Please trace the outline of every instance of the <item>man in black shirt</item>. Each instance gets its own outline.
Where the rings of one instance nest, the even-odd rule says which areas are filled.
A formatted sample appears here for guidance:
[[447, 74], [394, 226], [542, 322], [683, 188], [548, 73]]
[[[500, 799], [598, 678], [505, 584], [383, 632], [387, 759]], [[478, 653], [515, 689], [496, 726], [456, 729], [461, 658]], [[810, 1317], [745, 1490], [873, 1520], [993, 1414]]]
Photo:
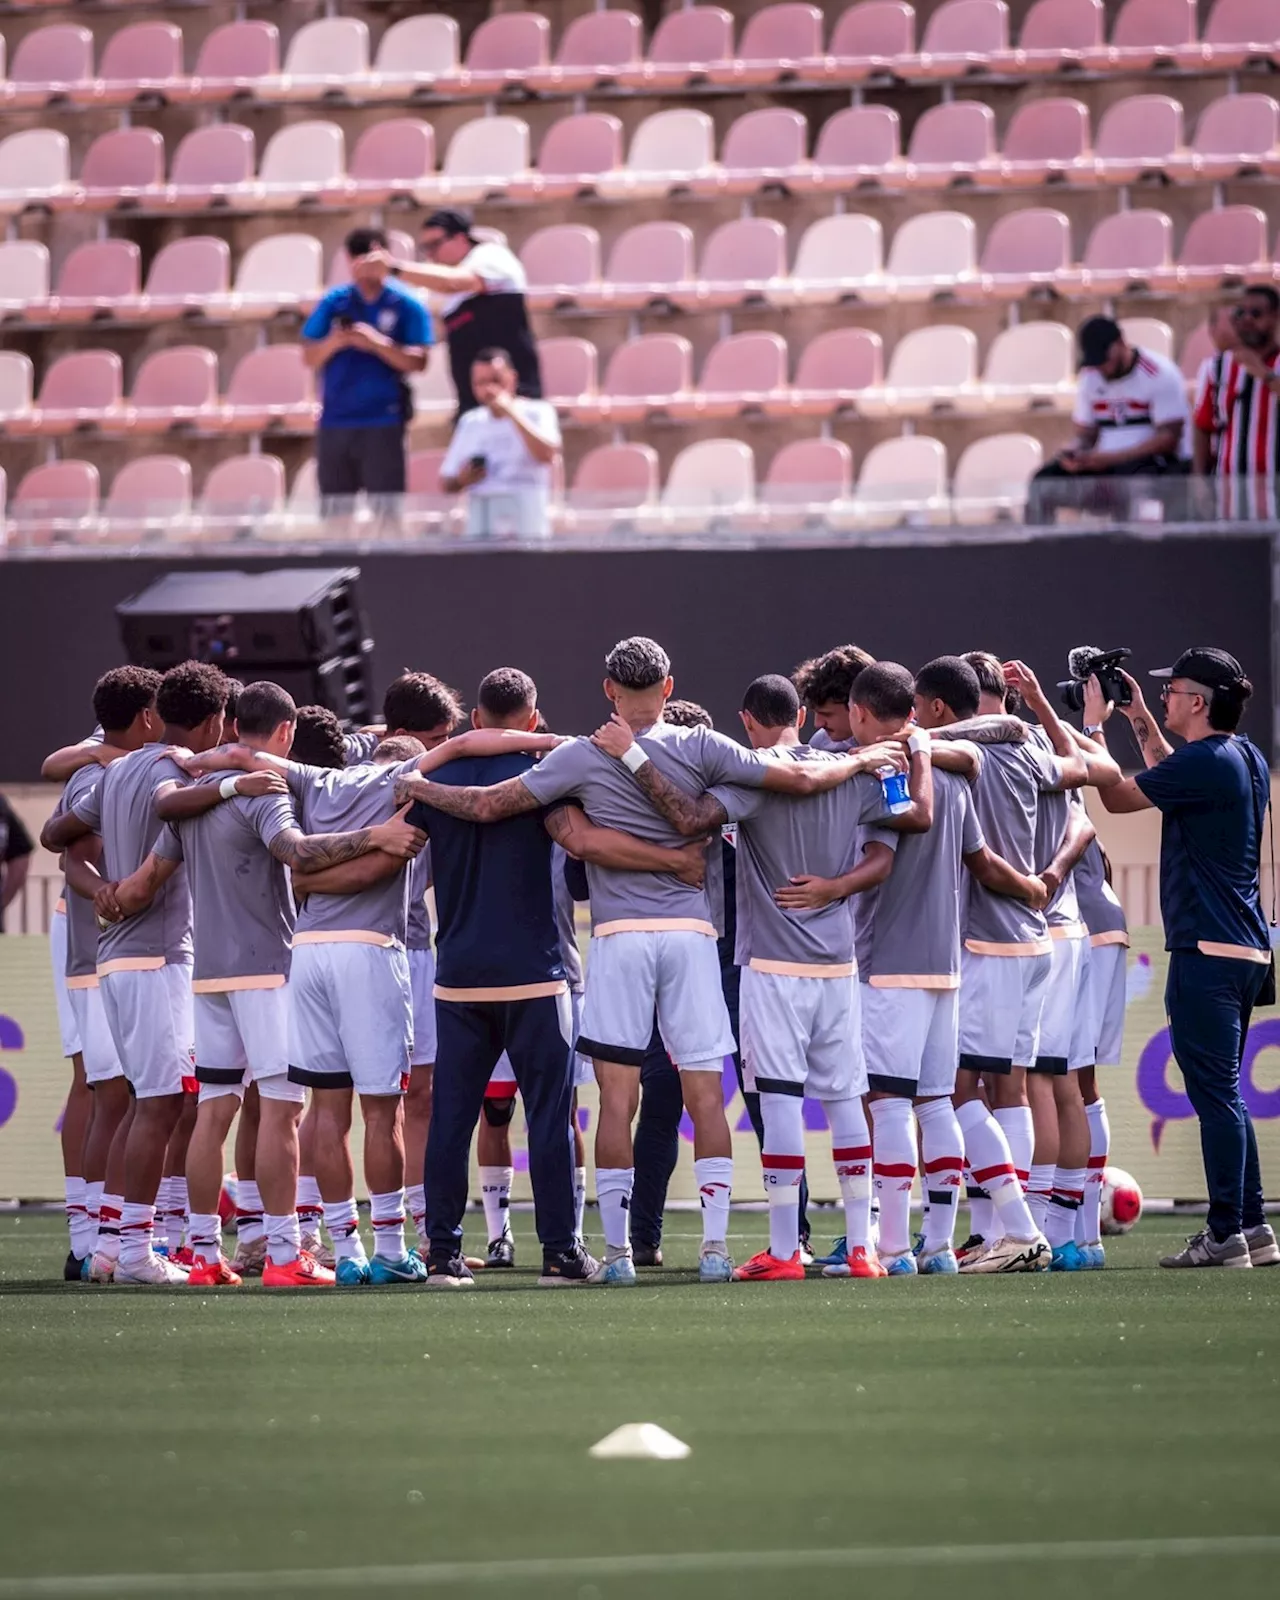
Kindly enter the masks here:
[[0, 932], [4, 931], [4, 912], [21, 891], [26, 881], [34, 846], [28, 832], [7, 799], [0, 795]]

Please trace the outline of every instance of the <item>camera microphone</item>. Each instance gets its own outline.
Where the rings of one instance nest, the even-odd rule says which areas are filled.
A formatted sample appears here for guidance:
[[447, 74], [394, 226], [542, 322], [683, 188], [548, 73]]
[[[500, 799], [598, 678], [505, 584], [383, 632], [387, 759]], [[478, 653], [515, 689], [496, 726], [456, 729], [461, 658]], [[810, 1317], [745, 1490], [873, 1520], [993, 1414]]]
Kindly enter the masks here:
[[1068, 653], [1068, 671], [1072, 679], [1084, 681], [1092, 675], [1098, 658], [1106, 654], [1100, 647], [1081, 646], [1070, 649]]

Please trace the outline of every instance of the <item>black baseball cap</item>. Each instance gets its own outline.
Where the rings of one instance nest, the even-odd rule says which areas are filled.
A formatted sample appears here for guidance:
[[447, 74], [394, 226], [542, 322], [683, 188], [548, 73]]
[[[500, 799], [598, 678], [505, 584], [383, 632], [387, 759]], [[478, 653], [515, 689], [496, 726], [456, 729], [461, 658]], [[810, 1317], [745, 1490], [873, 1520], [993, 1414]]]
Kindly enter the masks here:
[[1118, 323], [1110, 317], [1095, 316], [1086, 320], [1078, 330], [1078, 337], [1080, 357], [1079, 368], [1095, 368], [1101, 365], [1113, 345], [1123, 338], [1123, 332]]
[[1239, 662], [1227, 652], [1211, 647], [1194, 647], [1183, 652], [1170, 667], [1152, 670], [1150, 676], [1167, 679], [1182, 677], [1201, 684], [1208, 688], [1229, 687], [1243, 682], [1245, 675]]
[[470, 235], [473, 224], [472, 212], [462, 208], [440, 208], [429, 214], [421, 225], [421, 229], [438, 228], [448, 236], [463, 235]]

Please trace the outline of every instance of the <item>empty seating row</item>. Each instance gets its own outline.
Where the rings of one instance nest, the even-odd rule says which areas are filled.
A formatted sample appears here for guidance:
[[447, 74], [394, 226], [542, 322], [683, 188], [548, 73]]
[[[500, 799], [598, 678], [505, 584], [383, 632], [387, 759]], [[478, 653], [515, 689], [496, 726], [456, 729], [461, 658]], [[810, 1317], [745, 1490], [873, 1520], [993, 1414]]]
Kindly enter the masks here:
[[71, 177], [69, 140], [59, 129], [25, 129], [0, 142], [0, 212], [38, 205], [81, 210], [265, 210], [307, 204], [342, 208], [403, 198], [426, 202], [493, 198], [520, 205], [592, 194], [613, 202], [683, 193], [707, 199], [781, 188], [796, 194], [835, 194], [872, 185], [890, 190], [1128, 184], [1150, 174], [1192, 184], [1254, 174], [1280, 176], [1280, 103], [1267, 94], [1242, 92], [1215, 99], [1203, 110], [1187, 143], [1181, 104], [1167, 95], [1143, 94], [1120, 99], [1103, 113], [1094, 139], [1088, 109], [1079, 99], [1053, 96], [1029, 101], [1015, 110], [998, 148], [994, 111], [980, 100], [952, 100], [927, 109], [917, 121], [904, 157], [897, 111], [877, 104], [844, 108], [822, 124], [810, 157], [808, 123], [800, 112], [777, 105], [749, 111], [729, 126], [717, 160], [712, 118], [699, 108], [683, 107], [655, 112], [637, 125], [624, 158], [622, 124], [610, 113], [581, 111], [551, 125], [532, 167], [529, 125], [516, 116], [478, 117], [456, 129], [438, 170], [435, 132], [429, 121], [407, 116], [383, 119], [360, 134], [348, 164], [343, 129], [328, 119], [287, 124], [268, 139], [257, 167], [254, 134], [244, 125], [221, 123], [194, 129], [177, 144], [166, 180], [164, 140], [154, 128], [126, 127], [103, 133], [87, 148], [78, 177]]
[[371, 56], [368, 26], [356, 17], [323, 17], [298, 29], [282, 59], [278, 28], [266, 20], [236, 20], [211, 31], [186, 71], [182, 30], [170, 22], [146, 21], [123, 27], [109, 39], [95, 68], [91, 33], [76, 23], [60, 23], [32, 31], [16, 47], [7, 80], [0, 82], [0, 105], [126, 105], [139, 97], [158, 95], [173, 101], [224, 101], [247, 93], [265, 101], [311, 100], [336, 95], [364, 101], [430, 94], [443, 98], [490, 97], [512, 89], [534, 94], [576, 94], [603, 87], [660, 93], [704, 83], [721, 87], [856, 83], [885, 73], [906, 81], [946, 80], [977, 72], [1020, 78], [1062, 70], [1141, 72], [1161, 62], [1187, 70], [1236, 68], [1251, 60], [1280, 61], [1280, 37], [1271, 0], [1217, 0], [1201, 38], [1196, 35], [1196, 0], [1126, 0], [1107, 42], [1102, 0], [1037, 0], [1028, 13], [1016, 46], [1011, 43], [1008, 7], [1000, 0], [949, 0], [930, 15], [917, 48], [915, 10], [900, 0], [862, 0], [839, 15], [827, 40], [818, 5], [790, 3], [766, 6], [748, 19], [735, 46], [733, 17], [720, 6], [681, 7], [663, 18], [645, 52], [641, 19], [627, 10], [602, 10], [571, 20], [552, 56], [549, 21], [536, 11], [501, 14], [479, 24], [461, 57], [457, 22], [438, 14], [407, 17], [388, 28]]

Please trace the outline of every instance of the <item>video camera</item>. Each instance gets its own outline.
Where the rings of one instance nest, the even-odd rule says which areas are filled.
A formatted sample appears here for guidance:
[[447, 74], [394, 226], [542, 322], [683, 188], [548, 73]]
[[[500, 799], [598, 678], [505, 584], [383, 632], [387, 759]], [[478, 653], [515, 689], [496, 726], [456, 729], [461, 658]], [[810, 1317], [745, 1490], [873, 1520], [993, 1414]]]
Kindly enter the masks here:
[[1085, 687], [1089, 678], [1097, 676], [1105, 699], [1114, 703], [1117, 707], [1130, 705], [1132, 698], [1131, 690], [1117, 668], [1132, 655], [1128, 647], [1119, 647], [1108, 651], [1090, 645], [1072, 648], [1068, 654], [1069, 679], [1058, 683], [1063, 704], [1068, 711], [1079, 713], [1083, 711]]

